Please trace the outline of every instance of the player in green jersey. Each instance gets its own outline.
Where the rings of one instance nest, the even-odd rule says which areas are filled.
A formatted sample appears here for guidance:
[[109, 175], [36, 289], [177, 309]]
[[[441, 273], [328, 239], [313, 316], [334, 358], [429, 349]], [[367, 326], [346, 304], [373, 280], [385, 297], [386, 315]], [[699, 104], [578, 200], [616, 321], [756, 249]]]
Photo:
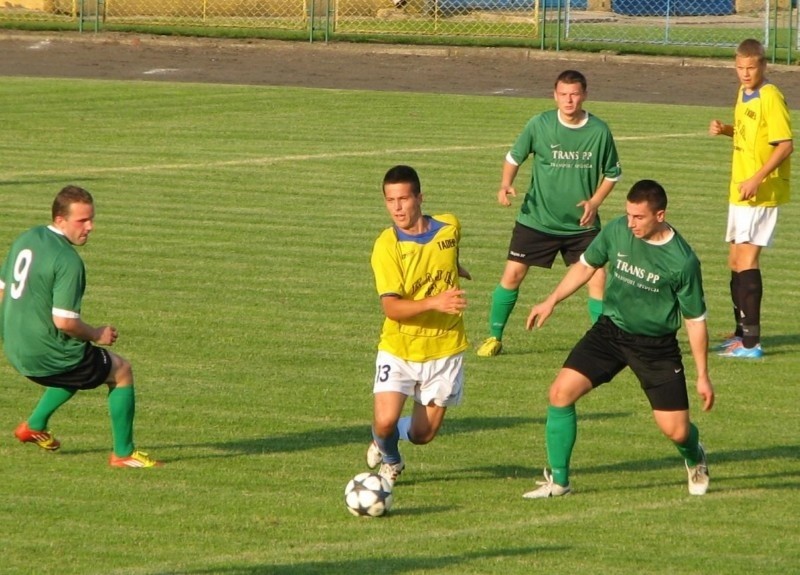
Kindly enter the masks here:
[[[476, 351], [479, 356], [488, 357], [501, 353], [503, 332], [518, 299], [519, 289], [531, 266], [550, 268], [559, 252], [567, 265], [573, 265], [601, 228], [598, 209], [621, 176], [617, 150], [610, 130], [602, 120], [582, 109], [587, 93], [586, 79], [580, 72], [568, 70], [561, 73], [555, 82], [554, 97], [557, 108], [537, 115], [530, 119], [505, 159], [501, 184], [497, 194], [498, 202], [504, 206], [511, 206], [509, 196], [517, 196], [513, 183], [521, 164], [533, 155], [530, 186], [518, 213], [509, 248], [506, 265], [499, 283], [492, 294], [489, 322], [489, 336]], [[604, 271], [599, 269], [588, 285], [590, 318], [595, 321], [602, 311]]]
[[[457, 405], [461, 402], [464, 378], [463, 353], [468, 345], [462, 316], [467, 304], [458, 278], [470, 279], [469, 273], [459, 265], [460, 222], [451, 214], [429, 216], [422, 213], [423, 198], [418, 173], [410, 166], [398, 165], [386, 172], [383, 183], [384, 202], [394, 224], [382, 232], [374, 244], [371, 260], [377, 290], [385, 317], [379, 342], [373, 391], [374, 395], [373, 440], [366, 451], [368, 467], [380, 466], [379, 473], [392, 484], [405, 467], [397, 442], [401, 439], [424, 445], [435, 439], [448, 407]], [[414, 399], [412, 416], [400, 418], [408, 396]]]
[[74, 246], [84, 246], [94, 228], [94, 200], [89, 192], [77, 186], [66, 186], [56, 196], [52, 206], [52, 223], [47, 226], [37, 226], [21, 234], [13, 243], [0, 271], [0, 334], [7, 359], [19, 373], [46, 389], [31, 415], [16, 428], [15, 435], [21, 442], [33, 443], [48, 451], [58, 450], [61, 444], [47, 429], [50, 417], [80, 390], [93, 389], [105, 383], [109, 388], [108, 399], [114, 447], [109, 462], [114, 467], [140, 468], [161, 465], [146, 454], [133, 448], [133, 427], [135, 400], [132, 367], [126, 359], [99, 346], [112, 346], [118, 338], [118, 331], [111, 325], [93, 326], [82, 321], [81, 308], [85, 287], [85, 267]]
[[764, 357], [760, 339], [761, 305], [763, 286], [759, 260], [762, 249], [771, 244], [777, 224], [779, 206], [788, 202], [790, 198], [791, 157], [793, 144], [789, 110], [779, 89], [765, 78], [767, 63], [763, 45], [755, 39], [746, 39], [738, 46], [735, 60], [736, 70], [740, 85], [734, 110], [734, 125], [712, 119], [709, 128], [710, 135], [726, 135], [733, 139], [732, 169], [729, 190], [728, 220], [725, 240], [729, 243], [728, 264], [731, 271], [730, 288], [736, 331], [717, 347], [723, 357], [754, 359]]
[[655, 421], [662, 433], [672, 441], [685, 461], [690, 495], [706, 494], [709, 481], [706, 459], [697, 428], [690, 420], [686, 378], [676, 334], [683, 316], [696, 369], [696, 388], [706, 412], [713, 407], [714, 391], [708, 375], [706, 309], [699, 261], [688, 243], [665, 220], [667, 197], [663, 187], [651, 180], [642, 180], [634, 184], [627, 196], [626, 215], [608, 223], [547, 299], [533, 307], [527, 319], [527, 329], [542, 326], [558, 304], [588, 282], [598, 268], [608, 265], [603, 315], [573, 348], [550, 388], [546, 425], [546, 442], [549, 471], [545, 468], [545, 481], [523, 496], [531, 499], [561, 496], [570, 493], [569, 464], [577, 433], [576, 402], [593, 389], [611, 380], [626, 367], [631, 367], [649, 401]]

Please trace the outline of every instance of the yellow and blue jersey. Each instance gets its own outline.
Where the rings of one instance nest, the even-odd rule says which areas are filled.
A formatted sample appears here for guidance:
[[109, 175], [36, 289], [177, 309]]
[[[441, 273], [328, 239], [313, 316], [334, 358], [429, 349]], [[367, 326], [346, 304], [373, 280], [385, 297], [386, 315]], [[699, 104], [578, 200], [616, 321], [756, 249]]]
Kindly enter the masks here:
[[740, 200], [739, 191], [739, 184], [751, 177], [766, 163], [772, 153], [775, 144], [782, 141], [792, 140], [792, 133], [789, 112], [783, 95], [777, 87], [772, 84], [766, 83], [750, 94], [745, 93], [744, 89], [740, 87], [734, 112], [734, 126], [732, 172], [729, 193], [729, 202], [734, 205], [771, 207], [786, 203], [790, 200], [791, 158], [784, 160], [777, 169], [770, 173], [759, 186], [756, 196], [748, 200]]
[[[461, 224], [452, 213], [433, 216], [423, 216], [428, 220], [429, 228], [424, 234], [416, 235], [407, 234], [393, 226], [383, 231], [375, 242], [371, 258], [377, 291], [380, 296], [397, 296], [404, 299], [419, 300], [435, 295], [451, 288], [459, 288], [458, 259]], [[378, 348], [408, 361], [422, 362], [449, 356], [465, 350], [468, 346], [462, 314], [454, 315], [432, 310], [420, 314], [405, 322], [399, 322], [386, 318], [383, 325]]]

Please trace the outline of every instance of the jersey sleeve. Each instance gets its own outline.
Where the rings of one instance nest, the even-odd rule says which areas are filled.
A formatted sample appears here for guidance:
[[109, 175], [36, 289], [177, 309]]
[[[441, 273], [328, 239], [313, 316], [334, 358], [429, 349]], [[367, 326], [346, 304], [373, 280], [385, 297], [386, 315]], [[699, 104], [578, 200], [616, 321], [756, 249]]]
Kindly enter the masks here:
[[618, 220], [614, 220], [608, 225], [601, 229], [599, 233], [592, 241], [581, 257], [584, 263], [594, 268], [602, 268], [610, 259], [609, 254], [611, 242], [611, 236], [615, 228]]
[[453, 214], [439, 214], [433, 216], [433, 219], [441, 222], [455, 227], [457, 236], [460, 240], [461, 227], [460, 222], [457, 217]]
[[377, 291], [380, 296], [393, 295], [404, 296], [402, 269], [399, 258], [396, 239], [392, 229], [387, 229], [375, 241], [371, 257], [371, 263]]
[[537, 117], [530, 119], [522, 131], [517, 138], [514, 144], [508, 154], [514, 161], [519, 166], [533, 153], [535, 128]]
[[[5, 279], [7, 271], [6, 268], [8, 265], [8, 259], [6, 259], [0, 267], [0, 290], [5, 290]], [[0, 304], [2, 304], [2, 301], [0, 301]]]
[[764, 96], [764, 111], [766, 119], [768, 136], [768, 141], [773, 144], [778, 142], [792, 140], [792, 136], [791, 123], [789, 111], [782, 93], [776, 88], [765, 92]]
[[680, 283], [676, 291], [681, 312], [684, 318], [689, 319], [693, 319], [702, 317], [707, 313], [707, 309], [705, 301], [700, 261], [693, 252], [687, 259], [679, 278]]
[[605, 159], [603, 167], [603, 174], [606, 179], [616, 181], [620, 179], [622, 175], [621, 167], [617, 150], [613, 136], [610, 130], [606, 128], [607, 134], [605, 141]]
[[65, 252], [64, 256], [56, 260], [54, 272], [53, 295], [53, 314], [68, 317], [80, 317], [82, 299], [85, 289], [85, 268], [82, 260], [73, 249], [73, 253]]

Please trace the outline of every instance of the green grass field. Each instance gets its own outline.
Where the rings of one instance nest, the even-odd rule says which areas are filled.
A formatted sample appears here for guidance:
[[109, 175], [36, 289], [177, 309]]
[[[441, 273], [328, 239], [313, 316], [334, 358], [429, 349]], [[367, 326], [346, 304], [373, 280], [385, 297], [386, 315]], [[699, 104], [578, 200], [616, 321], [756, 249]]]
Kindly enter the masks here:
[[[0, 252], [25, 228], [48, 221], [51, 198], [67, 182], [86, 186], [97, 201], [96, 229], [82, 252], [89, 272], [83, 317], [92, 324], [113, 323], [122, 335], [114, 349], [132, 361], [137, 379], [137, 445], [167, 463], [164, 468], [124, 471], [107, 467], [111, 441], [104, 390], [79, 394], [50, 421], [64, 447], [55, 455], [15, 441], [12, 431], [34, 406], [41, 391], [0, 361], [1, 574], [194, 574], [199, 575], [641, 573], [800, 573], [797, 514], [800, 508], [798, 264], [800, 201], [784, 208], [775, 245], [764, 254], [763, 361], [736, 363], [716, 357], [709, 359], [718, 402], [710, 414], [692, 410], [709, 454], [712, 483], [707, 497], [689, 497], [683, 463], [670, 443], [659, 434], [637, 382], [627, 373], [579, 403], [579, 437], [573, 459], [574, 496], [550, 501], [522, 500], [545, 464], [543, 419], [548, 385], [571, 346], [589, 324], [582, 295], [565, 302], [541, 332], [524, 332], [526, 311], [560, 279], [564, 268], [530, 273], [505, 338], [508, 353], [487, 361], [468, 354], [466, 403], [450, 412], [440, 437], [428, 446], [403, 446], [408, 467], [396, 486], [392, 515], [379, 519], [352, 518], [343, 507], [343, 487], [360, 470], [369, 436], [373, 363], [381, 315], [368, 261], [373, 241], [389, 221], [379, 193], [382, 174], [394, 163], [410, 163], [420, 171], [428, 213], [455, 212], [463, 222], [462, 263], [473, 273], [466, 322], [473, 345], [485, 337], [490, 294], [501, 273], [515, 210], [498, 207], [495, 196], [505, 152], [529, 116], [553, 104], [544, 100], [254, 87], [10, 79], [0, 80], [3, 126], [0, 153]], [[604, 218], [623, 213], [625, 192], [636, 179], [655, 178], [670, 192], [669, 220], [691, 241], [703, 262], [712, 336], [721, 335], [731, 327], [724, 232], [730, 140], [705, 136], [711, 117], [730, 118], [732, 109], [589, 102], [586, 107], [608, 121], [616, 135], [626, 176], [604, 207]], [[528, 165], [518, 179], [523, 190]]]

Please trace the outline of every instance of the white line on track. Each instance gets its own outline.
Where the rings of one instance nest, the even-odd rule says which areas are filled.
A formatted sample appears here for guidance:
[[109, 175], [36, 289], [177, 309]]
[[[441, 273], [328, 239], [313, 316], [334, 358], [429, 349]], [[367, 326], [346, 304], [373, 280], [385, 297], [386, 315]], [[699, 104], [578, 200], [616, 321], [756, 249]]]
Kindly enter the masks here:
[[[201, 162], [105, 167], [86, 167], [81, 169], [81, 174], [85, 176], [100, 174], [127, 173], [142, 173], [160, 171], [175, 171], [255, 165], [272, 165], [282, 163], [313, 160], [326, 160], [353, 157], [397, 156], [403, 154], [425, 154], [447, 152], [473, 151], [508, 148], [508, 144], [496, 144], [492, 145], [413, 148], [375, 150], [369, 151], [362, 150], [349, 152], [271, 156], [257, 158], [228, 160], [213, 162]], [[616, 137], [615, 141], [638, 141], [705, 136], [705, 132], [681, 133]], [[49, 170], [30, 172], [14, 172], [0, 173], [0, 180], [30, 177], [49, 176], [60, 176], [66, 173], [74, 174], [74, 168], [67, 170]]]
[[51, 41], [46, 39], [35, 43], [29, 46], [28, 49], [31, 50], [39, 50], [49, 48], [51, 44]]
[[147, 70], [142, 73], [145, 75], [158, 75], [174, 73], [180, 70], [177, 68], [156, 68]]

